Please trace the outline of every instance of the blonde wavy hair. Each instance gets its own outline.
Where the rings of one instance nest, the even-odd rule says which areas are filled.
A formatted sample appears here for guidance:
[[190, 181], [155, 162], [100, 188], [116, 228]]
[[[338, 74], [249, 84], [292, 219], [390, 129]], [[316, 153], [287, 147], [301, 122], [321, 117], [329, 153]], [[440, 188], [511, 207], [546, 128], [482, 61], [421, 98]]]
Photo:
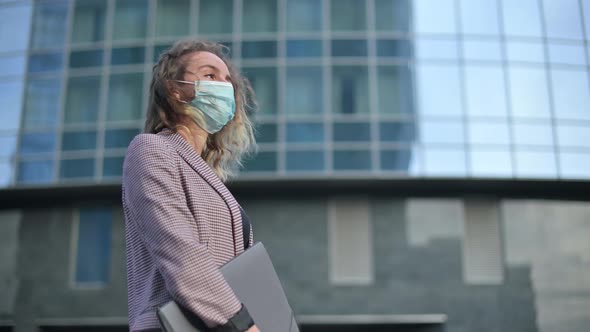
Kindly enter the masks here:
[[199, 40], [180, 40], [161, 54], [156, 65], [154, 64], [144, 132], [149, 133], [156, 133], [166, 128], [176, 132], [181, 129], [190, 131], [184, 124], [191, 119], [195, 119], [194, 113], [184, 104], [174, 97], [172, 91], [184, 93], [183, 100], [189, 100], [194, 98], [194, 86], [190, 86], [190, 91], [185, 88], [179, 87], [175, 80], [182, 80], [186, 71], [189, 55], [198, 52], [210, 52], [221, 58], [228, 68], [234, 89], [235, 101], [235, 114], [233, 119], [217, 133], [209, 135], [201, 156], [222, 180], [226, 180], [234, 176], [236, 171], [242, 164], [243, 158], [248, 154], [255, 151], [256, 147], [253, 124], [248, 115], [254, 112], [256, 105], [254, 92], [248, 80], [241, 75], [228, 59], [229, 49], [222, 44]]

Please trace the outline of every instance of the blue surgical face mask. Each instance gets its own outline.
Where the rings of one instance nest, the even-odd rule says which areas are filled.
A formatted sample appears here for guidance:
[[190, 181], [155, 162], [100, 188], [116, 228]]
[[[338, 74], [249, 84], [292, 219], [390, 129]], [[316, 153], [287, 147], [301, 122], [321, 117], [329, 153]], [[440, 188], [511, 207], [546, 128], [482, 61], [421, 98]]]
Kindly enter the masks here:
[[220, 130], [234, 117], [235, 111], [235, 104], [234, 89], [231, 83], [212, 81], [205, 81], [204, 80], [191, 82], [185, 81], [177, 81], [183, 83], [195, 84], [195, 98], [190, 102], [184, 102], [190, 105], [189, 110], [191, 116], [198, 125], [210, 134], [214, 134]]

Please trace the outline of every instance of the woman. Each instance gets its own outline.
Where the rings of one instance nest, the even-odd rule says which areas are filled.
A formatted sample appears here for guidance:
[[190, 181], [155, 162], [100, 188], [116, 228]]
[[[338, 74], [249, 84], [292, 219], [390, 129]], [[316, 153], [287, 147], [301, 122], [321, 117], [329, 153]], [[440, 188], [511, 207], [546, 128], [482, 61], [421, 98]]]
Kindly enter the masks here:
[[224, 46], [213, 43], [187, 40], [178, 42], [163, 54], [153, 69], [145, 131], [131, 142], [125, 160], [123, 174], [123, 204], [126, 223], [126, 247], [127, 259], [129, 322], [131, 331], [160, 331], [156, 310], [171, 299], [175, 301], [193, 323], [202, 329], [207, 327], [214, 331], [258, 331], [246, 309], [237, 298], [220, 273], [219, 267], [244, 251], [253, 241], [250, 225], [245, 214], [223, 183], [240, 163], [241, 157], [255, 146], [252, 125], [246, 113], [247, 102], [254, 99], [251, 87], [226, 58]]

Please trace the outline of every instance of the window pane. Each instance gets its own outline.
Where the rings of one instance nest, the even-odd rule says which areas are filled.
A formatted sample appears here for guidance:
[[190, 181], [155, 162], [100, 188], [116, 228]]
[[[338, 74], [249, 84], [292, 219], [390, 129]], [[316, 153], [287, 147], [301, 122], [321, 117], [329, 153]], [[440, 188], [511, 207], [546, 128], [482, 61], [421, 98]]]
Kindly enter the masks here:
[[274, 114], [277, 110], [277, 72], [275, 67], [253, 67], [251, 68], [244, 68], [243, 71], [245, 75], [249, 80], [254, 88], [259, 105], [261, 114]]
[[252, 171], [275, 171], [277, 168], [277, 152], [259, 152], [253, 159], [245, 162], [245, 172]]
[[71, 39], [73, 43], [96, 42], [104, 40], [106, 11], [107, 3], [103, 0], [87, 0], [83, 1], [75, 1], [74, 20]]
[[98, 115], [98, 109], [100, 93], [100, 77], [96, 76], [92, 76], [88, 77], [71, 77], [68, 82], [64, 120], [65, 123], [92, 123], [96, 122]]
[[107, 120], [110, 121], [135, 120], [140, 120], [142, 115], [143, 85], [143, 73], [130, 73], [128, 74], [117, 74], [111, 75], [109, 82], [109, 91], [107, 115]]
[[85, 178], [89, 178], [94, 176], [95, 168], [95, 162], [93, 158], [91, 159], [76, 159], [62, 160], [60, 166], [60, 179]]
[[550, 116], [548, 90], [548, 85], [546, 73], [543, 68], [535, 68], [511, 66], [508, 71], [509, 75], [510, 92], [512, 105], [511, 111], [514, 116], [542, 118], [547, 118]]
[[103, 60], [103, 50], [85, 50], [83, 51], [72, 51], [70, 54], [69, 64], [70, 68], [98, 67], [102, 66]]
[[32, 155], [40, 153], [51, 153], [55, 152], [56, 140], [56, 134], [52, 132], [53, 133], [25, 133], [21, 134], [20, 143], [19, 153]]
[[413, 82], [409, 67], [405, 66], [380, 66], [377, 68], [379, 112], [383, 114], [411, 114], [415, 113], [413, 102], [414, 95], [412, 86]]
[[113, 40], [138, 39], [146, 38], [147, 25], [148, 7], [145, 1], [141, 0], [117, 0], [115, 10], [113, 33]]
[[9, 158], [11, 158], [15, 156], [16, 150], [17, 136], [15, 135], [3, 135], [1, 136], [0, 137], [0, 159]]
[[414, 123], [402, 122], [381, 122], [379, 125], [380, 131], [379, 135], [382, 142], [398, 142], [409, 143], [415, 141], [416, 138], [415, 125]]
[[558, 138], [559, 146], [564, 147], [579, 147], [590, 148], [590, 126], [570, 125], [566, 125], [558, 124], [557, 127], [557, 134]]
[[277, 1], [273, 0], [249, 0], [243, 2], [243, 22], [242, 29], [244, 33], [255, 32], [273, 32], [277, 30]]
[[262, 124], [256, 127], [256, 135], [257, 143], [273, 143], [277, 142], [277, 125], [272, 123], [270, 124]]
[[333, 140], [337, 142], [348, 142], [371, 141], [371, 128], [369, 123], [334, 123], [333, 126]]
[[527, 145], [548, 146], [552, 146], [554, 143], [553, 131], [549, 122], [545, 124], [526, 124], [516, 123], [513, 125], [514, 143], [517, 145]]
[[461, 86], [459, 76], [459, 70], [457, 66], [427, 65], [419, 65], [417, 69], [418, 82], [417, 83], [419, 108], [421, 113], [427, 115], [462, 115]]
[[466, 176], [466, 155], [464, 150], [459, 148], [436, 148], [428, 147], [424, 149], [425, 169], [425, 174], [433, 176]]
[[79, 211], [79, 219], [77, 239], [77, 250], [75, 279], [77, 283], [107, 283], [110, 279], [110, 272], [112, 233], [112, 224], [113, 216], [112, 209], [108, 207], [97, 207], [93, 208], [81, 208]]
[[[15, 81], [13, 82], [0, 82], [0, 100], [2, 100], [2, 107], [0, 107], [0, 117], [3, 121], [0, 121], [0, 130], [5, 131], [17, 130], [20, 126], [22, 105], [22, 99], [23, 83], [20, 81]], [[33, 121], [33, 125], [37, 125], [37, 121]], [[26, 127], [26, 122], [24, 122], [24, 126]]]
[[506, 145], [510, 144], [510, 138], [509, 129], [507, 123], [483, 122], [471, 121], [468, 125], [468, 132], [469, 142], [472, 144], [499, 144]]
[[582, 10], [584, 18], [584, 22], [586, 35], [587, 40], [589, 35], [590, 37], [590, 3], [588, 0], [584, 0], [581, 2], [582, 8], [584, 10]]
[[333, 31], [351, 31], [366, 30], [366, 16], [365, 12], [366, 4], [364, 0], [332, 0], [330, 4], [331, 12], [331, 27]]
[[559, 118], [584, 119], [590, 119], [590, 88], [588, 82], [588, 74], [586, 71], [562, 70], [554, 69], [552, 72], [552, 82], [554, 94], [555, 116]]
[[583, 40], [583, 33], [581, 21], [581, 15], [580, 0], [551, 0], [549, 1], [543, 1], [543, 7], [545, 18], [546, 30], [548, 38], [553, 38], [574, 39]]
[[490, 35], [497, 35], [501, 32], [499, 31], [498, 12], [498, 0], [462, 0], [460, 5], [461, 11], [462, 29], [463, 33], [467, 34]]
[[287, 40], [287, 57], [318, 57], [322, 55], [322, 40]]
[[0, 160], [0, 187], [6, 187], [12, 184], [13, 178], [13, 173], [14, 169], [13, 162], [9, 160]]
[[375, 27], [377, 31], [387, 31], [410, 32], [410, 4], [411, 0], [375, 0]]
[[456, 40], [446, 39], [426, 39], [420, 38], [415, 41], [415, 47], [416, 57], [419, 59], [454, 60], [458, 60], [458, 45]]
[[60, 79], [29, 79], [26, 92], [23, 125], [26, 128], [41, 127], [48, 127], [57, 125], [58, 121], [60, 88]]
[[324, 151], [287, 151], [286, 159], [287, 167], [286, 165], [288, 171], [320, 171], [324, 169]]
[[340, 171], [371, 170], [371, 155], [370, 151], [364, 150], [345, 150], [341, 151], [334, 151], [333, 154], [334, 170]]
[[118, 177], [122, 176], [122, 171], [123, 167], [124, 157], [106, 157], [103, 161], [103, 176], [106, 177]]
[[69, 132], [64, 132], [62, 136], [62, 150], [66, 151], [81, 150], [91, 150], [96, 149], [96, 142], [97, 138], [96, 135], [96, 131], [73, 131]]
[[[157, 5], [156, 24], [156, 36], [183, 36], [189, 34], [189, 24], [190, 4], [190, 0], [159, 0]], [[208, 13], [201, 13], [204, 14], [198, 18], [203, 17], [208, 15]], [[231, 21], [231, 17], [225, 21]]]
[[0, 56], [0, 77], [5, 76], [21, 76], [25, 74], [25, 68], [27, 56], [23, 55], [9, 55], [7, 56]]
[[322, 67], [288, 67], [287, 71], [285, 109], [287, 116], [291, 116], [315, 114], [318, 115], [323, 113], [323, 92]]
[[170, 44], [165, 44], [163, 45], [158, 45], [154, 46], [154, 48], [153, 53], [154, 57], [153, 61], [156, 62], [159, 60], [160, 55], [173, 46]]
[[519, 151], [517, 150], [515, 154], [516, 160], [516, 175], [519, 177], [547, 177], [554, 178], [557, 176], [556, 161], [555, 155], [553, 151]]
[[508, 177], [512, 175], [512, 165], [510, 152], [506, 150], [471, 150], [470, 156], [471, 172], [473, 176], [492, 177]]
[[366, 40], [332, 40], [331, 44], [332, 50], [332, 56], [350, 56], [348, 57], [357, 56], [367, 56], [367, 44]]
[[563, 64], [567, 64], [585, 66], [586, 64], [586, 59], [584, 47], [581, 43], [576, 45], [568, 44], [563, 44], [549, 43], [549, 58], [552, 63]]
[[139, 64], [144, 62], [145, 56], [145, 47], [131, 47], [129, 48], [113, 48], [111, 55], [111, 64], [114, 65]]
[[377, 55], [381, 57], [399, 57], [408, 58], [412, 56], [412, 50], [409, 41], [405, 40], [394, 40], [380, 39], [376, 41], [377, 45]]
[[200, 34], [227, 34], [232, 33], [233, 27], [233, 0], [200, 0], [200, 13], [198, 21], [199, 25], [198, 29]]
[[108, 129], [105, 134], [105, 149], [116, 148], [126, 148], [134, 137], [139, 133], [139, 129]]
[[507, 59], [510, 61], [517, 61], [539, 63], [545, 63], [545, 57], [543, 44], [539, 42], [532, 42], [509, 41], [506, 43]]
[[321, 0], [287, 0], [287, 31], [292, 32], [297, 32], [320, 31], [322, 27], [322, 4]]
[[540, 12], [538, 0], [520, 0], [518, 1], [501, 1], [502, 6], [504, 29], [505, 34], [512, 36], [524, 36], [541, 38], [542, 34]]
[[18, 175], [17, 182], [27, 184], [35, 184], [48, 183], [52, 181], [53, 177], [53, 161], [49, 160], [43, 160], [41, 161], [23, 161], [19, 162], [18, 167]]
[[350, 114], [361, 113], [369, 113], [369, 108], [368, 73], [367, 66], [334, 66], [332, 72], [332, 100], [334, 113]]
[[398, 150], [382, 150], [380, 158], [381, 168], [382, 170], [410, 172], [412, 159], [412, 151], [405, 149], [400, 149]]
[[65, 36], [67, 17], [67, 10], [68, 4], [64, 1], [53, 1], [49, 2], [39, 2], [35, 4], [33, 23], [32, 41], [31, 44], [32, 48], [62, 48], [65, 41]]
[[505, 90], [503, 68], [494, 66], [473, 66], [467, 65], [465, 68], [465, 80], [467, 109], [467, 113], [471, 116], [486, 116], [507, 117]]
[[425, 0], [414, 0], [413, 2], [414, 28], [416, 33], [454, 34], [456, 34], [456, 30], [455, 5], [454, 0], [439, 0], [435, 1]]
[[29, 60], [28, 73], [36, 73], [54, 71], [60, 71], [63, 67], [63, 57], [62, 53], [47, 53], [43, 54], [33, 54], [29, 56]]
[[560, 165], [561, 176], [565, 178], [575, 178], [588, 179], [590, 176], [590, 167], [587, 166], [590, 165], [590, 154], [586, 153], [562, 152], [559, 157]]
[[324, 128], [322, 123], [287, 123], [287, 142], [292, 143], [318, 143], [324, 141]]
[[464, 40], [463, 46], [464, 58], [467, 60], [481, 60], [498, 61], [502, 61], [502, 52], [500, 44], [498, 41], [488, 41], [468, 40]]
[[242, 58], [246, 59], [259, 58], [272, 58], [276, 57], [277, 53], [277, 45], [275, 41], [258, 41], [254, 42], [242, 42]]
[[420, 123], [420, 128], [419, 132], [420, 136], [420, 141], [427, 144], [437, 143], [450, 144], [464, 144], [465, 140], [464, 127], [463, 122], [447, 122], [431, 120], [422, 120]]
[[0, 17], [3, 17], [0, 21], [0, 31], [10, 31], [10, 33], [0, 33], [0, 51], [3, 52], [20, 51], [25, 50], [28, 48], [31, 25], [31, 18], [32, 4], [23, 4], [21, 5], [16, 5], [0, 7]]

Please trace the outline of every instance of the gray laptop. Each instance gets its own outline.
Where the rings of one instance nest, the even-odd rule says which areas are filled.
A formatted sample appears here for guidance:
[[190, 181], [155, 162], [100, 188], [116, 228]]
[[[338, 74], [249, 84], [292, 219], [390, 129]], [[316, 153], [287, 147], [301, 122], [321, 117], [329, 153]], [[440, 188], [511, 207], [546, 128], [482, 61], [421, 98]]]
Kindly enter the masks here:
[[[281, 284], [268, 254], [263, 244], [259, 242], [222, 267], [221, 271], [226, 280], [238, 298], [246, 307], [261, 332], [299, 332], [293, 312], [288, 302]], [[199, 332], [186, 318], [175, 302], [171, 301], [159, 309], [158, 314], [161, 323], [166, 332]]]

